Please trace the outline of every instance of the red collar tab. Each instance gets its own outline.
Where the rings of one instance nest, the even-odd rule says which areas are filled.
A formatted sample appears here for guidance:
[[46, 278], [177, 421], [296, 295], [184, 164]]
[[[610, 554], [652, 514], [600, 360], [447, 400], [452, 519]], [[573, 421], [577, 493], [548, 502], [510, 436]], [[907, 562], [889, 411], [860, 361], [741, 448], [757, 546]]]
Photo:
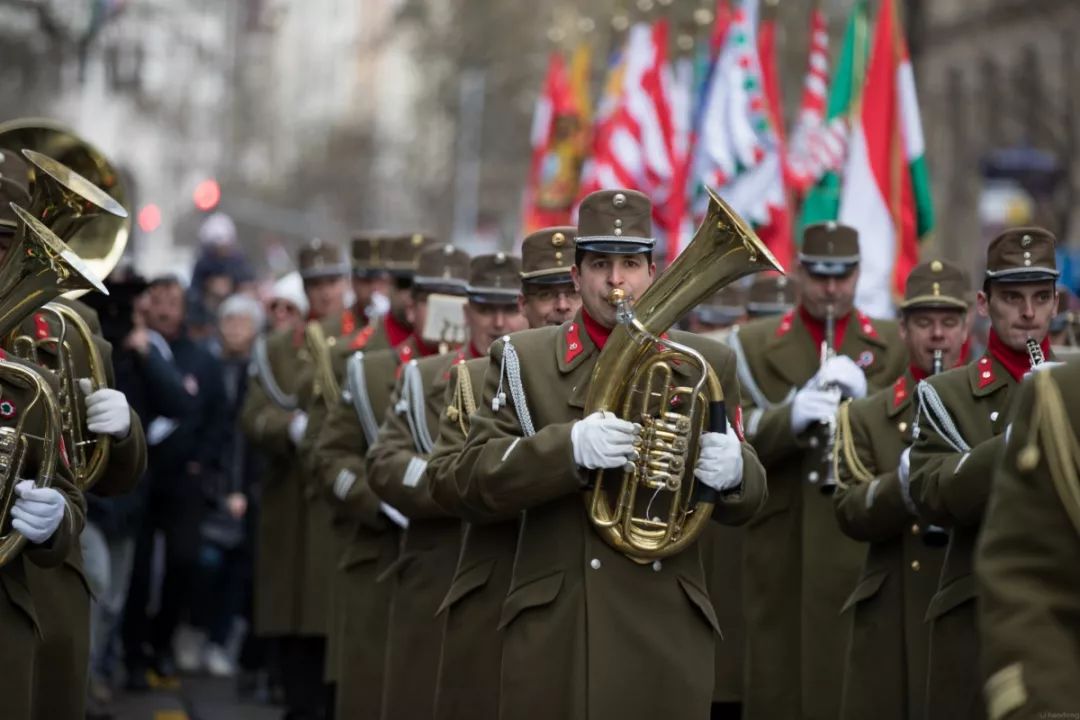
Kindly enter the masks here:
[[872, 322], [871, 318], [860, 311], [855, 312], [862, 333], [866, 336], [873, 339], [879, 339], [878, 333]]
[[460, 361], [462, 362], [466, 359], [476, 359], [484, 356], [484, 354], [479, 352], [471, 338], [468, 344], [467, 354], [460, 350], [458, 356]]
[[790, 310], [782, 317], [781, 321], [776, 330], [775, 335], [778, 338], [782, 337], [788, 333], [791, 330], [794, 318], [794, 310]]
[[978, 381], [978, 387], [981, 389], [995, 382], [996, 378], [992, 362], [989, 354], [984, 354], [977, 363]]
[[598, 349], [602, 350], [612, 330], [604, 327], [592, 318], [583, 308], [582, 313], [583, 325], [590, 338]]
[[341, 336], [348, 336], [352, 334], [356, 331], [357, 321], [355, 315], [351, 309], [344, 310], [341, 320]]
[[426, 343], [426, 342], [417, 335], [414, 335], [415, 341], [420, 357], [427, 357], [439, 354], [439, 346]]
[[396, 377], [400, 377], [402, 371], [405, 365], [412, 360], [415, 353], [411, 345], [404, 343], [396, 347], [399, 362], [396, 373]]
[[[1017, 382], [1021, 381], [1024, 375], [1031, 370], [1030, 358], [1026, 350], [1018, 351], [1007, 347], [993, 329], [991, 329], [986, 355], [980, 360], [981, 364], [984, 358], [989, 363], [988, 356], [991, 356], [1004, 366], [1012, 378]], [[1040, 344], [1044, 357], [1049, 357], [1050, 350], [1048, 338], [1044, 338]], [[994, 380], [983, 383], [984, 369], [980, 366], [980, 389]]]
[[914, 364], [910, 364], [909, 370], [915, 382], [917, 383], [928, 378], [930, 374]]
[[907, 380], [906, 376], [901, 376], [895, 383], [893, 387], [893, 409], [897, 408], [908, 398]]
[[[813, 317], [801, 304], [798, 309], [800, 317], [811, 335], [815, 347], [819, 347], [825, 339], [825, 321]], [[851, 313], [843, 317], [836, 318], [834, 329], [834, 339], [835, 345], [833, 349], [837, 351], [842, 347]], [[874, 327], [870, 326], [868, 320], [863, 324], [863, 331], [866, 332], [865, 328], [869, 326], [872, 332]]]
[[366, 346], [367, 343], [374, 333], [374, 325], [368, 325], [355, 335], [349, 345], [349, 349], [353, 351], [359, 350]]
[[580, 335], [581, 327], [576, 321], [571, 321], [567, 327], [566, 334], [566, 351], [564, 357], [564, 363], [568, 364], [585, 351], [584, 350]]
[[50, 330], [47, 321], [42, 313], [34, 313], [35, 332], [37, 339], [42, 340], [50, 336]]
[[384, 326], [390, 346], [395, 347], [399, 346], [409, 338], [411, 334], [410, 330], [402, 325], [394, 318], [392, 314], [388, 313], [384, 317]]

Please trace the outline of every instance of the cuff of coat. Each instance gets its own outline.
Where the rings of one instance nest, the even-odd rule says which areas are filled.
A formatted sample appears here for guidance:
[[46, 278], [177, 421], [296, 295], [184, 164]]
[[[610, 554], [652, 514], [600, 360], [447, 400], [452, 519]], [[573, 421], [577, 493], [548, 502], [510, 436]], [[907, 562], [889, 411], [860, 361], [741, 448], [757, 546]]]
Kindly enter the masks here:
[[38, 544], [27, 543], [26, 552], [30, 560], [36, 565], [43, 568], [54, 568], [62, 564], [67, 556], [73, 539], [76, 535], [74, 524], [74, 517], [69, 504], [65, 499], [65, 508], [63, 517], [56, 530], [45, 542]]
[[752, 519], [763, 506], [767, 498], [767, 487], [765, 473], [757, 455], [747, 443], [742, 448], [743, 472], [740, 485], [728, 491], [720, 493], [712, 514], [714, 520], [726, 525], [742, 525]]
[[1004, 446], [1004, 435], [998, 435], [978, 445], [960, 458], [951, 475], [945, 478], [942, 489], [943, 502], [957, 524], [964, 525], [977, 525], [983, 516], [991, 487], [995, 464], [1001, 456]]

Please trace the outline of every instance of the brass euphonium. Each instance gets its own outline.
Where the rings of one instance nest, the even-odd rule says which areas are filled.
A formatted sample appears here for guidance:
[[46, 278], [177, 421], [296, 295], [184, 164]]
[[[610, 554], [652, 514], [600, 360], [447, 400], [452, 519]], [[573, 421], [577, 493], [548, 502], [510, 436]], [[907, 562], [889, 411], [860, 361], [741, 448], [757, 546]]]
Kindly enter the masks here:
[[[620, 471], [596, 472], [585, 500], [591, 522], [608, 545], [641, 563], [673, 555], [691, 545], [709, 522], [716, 494], [693, 478], [700, 435], [706, 431], [723, 432], [726, 421], [723, 392], [718, 377], [701, 354], [694, 349], [660, 337], [686, 313], [725, 285], [751, 273], [783, 269], [749, 226], [711, 190], [708, 212], [690, 244], [645, 293], [634, 301], [616, 292], [611, 299], [616, 306], [618, 323], [601, 352], [591, 378], [584, 412], [610, 411], [642, 426], [636, 460]], [[671, 387], [675, 362], [697, 369], [693, 385]], [[607, 484], [615, 472], [622, 473], [613, 502], [609, 499]]]
[[[72, 342], [80, 343], [87, 358], [93, 391], [107, 387], [105, 361], [95, 343], [93, 333], [76, 311], [59, 303], [48, 303], [41, 309], [54, 318], [60, 330], [56, 335], [37, 337], [15, 331], [8, 335], [6, 344], [19, 356], [34, 363], [46, 366], [56, 374], [60, 382], [60, 397], [63, 434], [69, 455], [71, 469], [78, 487], [86, 491], [99, 480], [107, 465], [111, 447], [111, 437], [100, 433], [89, 440], [85, 432], [85, 400], [79, 387]], [[89, 180], [62, 163], [30, 148], [23, 148], [21, 153], [28, 163], [28, 178], [31, 198], [29, 212], [65, 243], [75, 237], [91, 235], [101, 240], [115, 225], [108, 224], [95, 232], [102, 222], [90, 223], [103, 218], [125, 219], [128, 213], [116, 200]], [[84, 271], [89, 274], [95, 272], [83, 261]], [[99, 263], [97, 272], [112, 270]], [[66, 331], [74, 329], [75, 338], [69, 338]], [[113, 235], [113, 245], [122, 241]]]
[[[0, 265], [0, 336], [9, 336], [26, 316], [48, 301], [67, 291], [95, 289], [107, 292], [75, 254], [43, 224], [24, 208], [11, 204], [18, 219], [16, 238]], [[28, 387], [33, 393], [28, 407], [21, 410], [20, 419], [14, 428], [0, 428], [0, 566], [10, 561], [26, 543], [25, 537], [10, 529], [10, 510], [14, 503], [14, 489], [23, 471], [30, 442], [40, 442], [40, 458], [35, 480], [37, 486], [48, 487], [52, 483], [61, 446], [61, 428], [60, 403], [48, 382], [34, 370], [7, 360], [0, 360], [0, 381]], [[31, 411], [38, 403], [42, 404], [45, 422], [41, 438], [25, 432], [24, 424]]]

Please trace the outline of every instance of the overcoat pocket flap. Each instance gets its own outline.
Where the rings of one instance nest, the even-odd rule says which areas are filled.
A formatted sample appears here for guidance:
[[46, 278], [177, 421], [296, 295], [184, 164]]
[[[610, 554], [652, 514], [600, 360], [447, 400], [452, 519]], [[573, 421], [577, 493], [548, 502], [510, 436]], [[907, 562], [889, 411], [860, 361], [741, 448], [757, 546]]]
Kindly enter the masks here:
[[563, 582], [564, 572], [560, 570], [553, 573], [528, 582], [511, 591], [504, 602], [498, 628], [501, 630], [511, 623], [519, 614], [525, 610], [546, 605], [554, 601], [560, 592]]
[[495, 564], [495, 559], [488, 559], [462, 571], [455, 576], [445, 597], [438, 609], [436, 614], [442, 613], [469, 593], [486, 585], [490, 578]]
[[871, 598], [879, 592], [888, 574], [888, 570], [883, 570], [872, 573], [861, 579], [840, 610], [841, 615], [853, 607], [858, 603]]
[[381, 583], [400, 574], [411, 563], [418, 558], [418, 553], [404, 553], [399, 556], [377, 576], [376, 582]]
[[932, 598], [929, 604], [926, 616], [926, 621], [931, 621], [942, 616], [966, 602], [976, 597], [976, 583], [973, 575], [969, 574], [955, 579], [937, 592]]
[[679, 574], [677, 581], [692, 604], [696, 606], [703, 616], [706, 621], [719, 636], [723, 637], [712, 603], [706, 591], [699, 587], [689, 580]]
[[380, 548], [377, 543], [355, 543], [351, 543], [345, 551], [341, 560], [338, 566], [340, 570], [347, 570], [358, 565], [369, 562], [376, 561], [380, 555]]

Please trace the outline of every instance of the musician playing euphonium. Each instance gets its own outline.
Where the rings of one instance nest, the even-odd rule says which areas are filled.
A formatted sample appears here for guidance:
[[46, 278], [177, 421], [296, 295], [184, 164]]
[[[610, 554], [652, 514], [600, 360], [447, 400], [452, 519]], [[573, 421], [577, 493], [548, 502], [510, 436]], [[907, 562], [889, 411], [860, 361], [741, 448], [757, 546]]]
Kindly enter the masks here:
[[[698, 543], [666, 559], [640, 563], [612, 548], [583, 513], [583, 492], [593, 469], [622, 469], [635, 455], [636, 425], [606, 412], [582, 417], [593, 369], [616, 324], [615, 308], [607, 300], [613, 289], [622, 289], [630, 299], [642, 297], [655, 278], [650, 200], [631, 190], [607, 190], [590, 194], [581, 204], [573, 279], [582, 297], [583, 310], [561, 326], [526, 330], [493, 344], [480, 402], [456, 468], [457, 481], [478, 516], [496, 520], [524, 518], [502, 620], [503, 652], [499, 686], [500, 715], [519, 719], [563, 717], [708, 717], [713, 687], [715, 617], [707, 593]], [[738, 385], [732, 352], [714, 342], [672, 330], [670, 339], [697, 349], [717, 372], [726, 398], [731, 433], [702, 433], [702, 452], [693, 469], [696, 480], [720, 494], [712, 517], [729, 524], [745, 523], [764, 502], [764, 476], [753, 450], [739, 440]], [[680, 383], [692, 370], [685, 363], [675, 366], [673, 382]]]

